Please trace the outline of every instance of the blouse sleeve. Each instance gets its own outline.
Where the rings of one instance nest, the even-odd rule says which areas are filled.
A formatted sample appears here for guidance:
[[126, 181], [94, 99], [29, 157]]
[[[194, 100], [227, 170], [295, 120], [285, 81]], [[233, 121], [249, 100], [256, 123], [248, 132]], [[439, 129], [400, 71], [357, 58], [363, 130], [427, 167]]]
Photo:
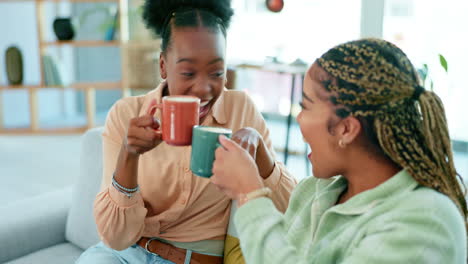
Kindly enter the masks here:
[[119, 100], [111, 109], [106, 120], [103, 135], [103, 173], [101, 187], [101, 192], [97, 195], [94, 205], [94, 215], [99, 235], [102, 241], [108, 246], [117, 250], [123, 250], [134, 244], [140, 238], [144, 228], [144, 222], [147, 212], [141, 194], [137, 193], [131, 197], [128, 197], [114, 188], [111, 184], [112, 176], [115, 170], [120, 149], [128, 127], [129, 119], [137, 115], [135, 110], [131, 108], [129, 103], [123, 100]]

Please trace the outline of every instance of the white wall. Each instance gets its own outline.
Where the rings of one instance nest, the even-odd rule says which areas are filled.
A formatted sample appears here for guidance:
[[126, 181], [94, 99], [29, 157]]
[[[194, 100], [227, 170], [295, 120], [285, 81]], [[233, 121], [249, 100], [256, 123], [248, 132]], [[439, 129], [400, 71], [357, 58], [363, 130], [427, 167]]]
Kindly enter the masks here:
[[383, 21], [385, 1], [383, 0], [361, 0], [361, 38], [372, 37], [381, 38], [383, 33]]

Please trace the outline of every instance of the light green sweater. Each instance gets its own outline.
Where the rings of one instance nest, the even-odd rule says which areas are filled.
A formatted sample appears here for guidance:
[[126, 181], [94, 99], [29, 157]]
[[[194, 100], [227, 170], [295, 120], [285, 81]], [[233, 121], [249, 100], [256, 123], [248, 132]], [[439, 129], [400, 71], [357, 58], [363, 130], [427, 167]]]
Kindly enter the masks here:
[[265, 263], [272, 264], [277, 263], [286, 264], [317, 263], [321, 264], [336, 263], [376, 263], [380, 264], [395, 263], [427, 264], [432, 263], [444, 264], [459, 263], [467, 263], [467, 236], [463, 218], [454, 204], [448, 197], [433, 190], [419, 185], [406, 171], [402, 171], [374, 189], [358, 194], [343, 204], [335, 205], [339, 194], [345, 189], [347, 182], [342, 176], [327, 180], [310, 177], [301, 182], [293, 192], [288, 209], [284, 215], [277, 211], [272, 202], [266, 198], [260, 198], [250, 201], [237, 210], [234, 219], [246, 263], [257, 264]]

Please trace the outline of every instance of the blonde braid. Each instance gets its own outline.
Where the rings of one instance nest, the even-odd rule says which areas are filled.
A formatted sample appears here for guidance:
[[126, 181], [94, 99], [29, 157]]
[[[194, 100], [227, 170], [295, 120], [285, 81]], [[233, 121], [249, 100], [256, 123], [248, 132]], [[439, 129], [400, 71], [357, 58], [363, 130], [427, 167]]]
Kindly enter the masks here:
[[425, 90], [419, 86], [416, 71], [407, 57], [398, 47], [386, 41], [377, 39], [365, 39], [346, 43], [331, 49], [316, 61], [328, 73], [335, 78], [337, 82], [324, 82], [325, 88], [333, 94], [330, 101], [341, 107], [337, 113], [341, 118], [350, 115], [357, 117], [373, 118], [373, 128], [377, 138], [379, 146], [387, 156], [401, 167], [406, 169], [419, 184], [436, 190], [448, 196], [457, 206], [463, 215], [466, 223], [468, 212], [465, 198], [466, 190], [454, 166], [453, 156], [444, 108], [440, 99], [435, 93]]

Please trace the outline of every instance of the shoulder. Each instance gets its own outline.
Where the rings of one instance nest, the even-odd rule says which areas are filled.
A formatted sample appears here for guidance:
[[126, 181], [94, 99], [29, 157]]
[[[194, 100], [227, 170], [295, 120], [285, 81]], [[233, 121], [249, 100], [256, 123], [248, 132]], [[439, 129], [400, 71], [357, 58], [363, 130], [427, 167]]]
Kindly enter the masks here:
[[[427, 187], [420, 186], [405, 194], [386, 201], [386, 206], [382, 208], [385, 212], [378, 218], [382, 221], [376, 221], [374, 228], [380, 229], [384, 226], [392, 227], [396, 230], [404, 230], [409, 235], [413, 235], [419, 237], [443, 237], [453, 241], [457, 241], [466, 243], [466, 230], [465, 221], [461, 213], [452, 200], [445, 195]], [[382, 222], [387, 224], [382, 226]]]
[[226, 98], [233, 99], [247, 99], [249, 98], [246, 92], [245, 91], [237, 90], [224, 90], [224, 95]]
[[343, 182], [343, 178], [340, 176], [336, 176], [326, 179], [317, 178], [312, 176], [310, 176], [300, 181], [294, 190], [294, 193], [298, 193], [298, 195], [305, 193], [316, 192], [318, 193], [327, 191], [331, 188], [334, 188], [338, 186], [341, 186]]
[[127, 120], [138, 116], [145, 102], [154, 94], [154, 90], [146, 94], [138, 96], [131, 96], [119, 99], [112, 107], [109, 112], [108, 118], [111, 118]]
[[228, 108], [237, 106], [240, 107], [250, 106], [254, 106], [254, 102], [252, 100], [248, 95], [246, 92], [237, 90], [225, 90], [224, 93], [224, 102]]
[[129, 96], [131, 97], [127, 97], [119, 99], [112, 107], [109, 113], [109, 115], [122, 116], [130, 115], [131, 116], [136, 116], [139, 111], [143, 102], [144, 96]]
[[152, 92], [141, 96], [132, 96], [123, 98], [118, 100], [111, 108], [107, 116], [104, 127], [104, 131], [103, 136], [108, 137], [119, 143], [121, 139], [125, 135], [129, 125], [130, 120], [138, 116], [144, 103], [147, 98]]
[[294, 189], [291, 195], [290, 204], [289, 202], [288, 211], [291, 207], [293, 210], [305, 205], [304, 200], [312, 200], [316, 194], [324, 192], [331, 188], [335, 186], [341, 185], [340, 181], [342, 180], [342, 177], [338, 176], [327, 179], [322, 179], [311, 176], [304, 179], [300, 181]]
[[444, 222], [448, 225], [454, 226], [464, 226], [463, 219], [461, 213], [453, 201], [447, 196], [430, 188], [420, 186], [408, 194], [406, 198], [402, 199], [400, 202], [402, 211], [414, 211], [419, 212], [423, 214], [428, 214], [434, 216], [434, 219], [438, 219]]
[[[466, 261], [467, 238], [465, 222], [460, 212], [455, 205], [447, 196], [429, 188], [420, 186], [415, 189], [405, 194], [386, 201], [382, 207], [369, 215], [373, 220], [363, 218], [367, 221], [366, 235], [364, 236], [369, 244], [375, 244], [377, 240], [382, 247], [389, 251], [398, 250], [401, 254], [401, 256], [427, 260], [428, 255], [434, 263], [461, 263], [456, 261], [464, 259]], [[425, 261], [421, 262], [414, 261], [414, 263], [429, 263]], [[434, 261], [434, 259], [438, 259], [441, 261]]]

